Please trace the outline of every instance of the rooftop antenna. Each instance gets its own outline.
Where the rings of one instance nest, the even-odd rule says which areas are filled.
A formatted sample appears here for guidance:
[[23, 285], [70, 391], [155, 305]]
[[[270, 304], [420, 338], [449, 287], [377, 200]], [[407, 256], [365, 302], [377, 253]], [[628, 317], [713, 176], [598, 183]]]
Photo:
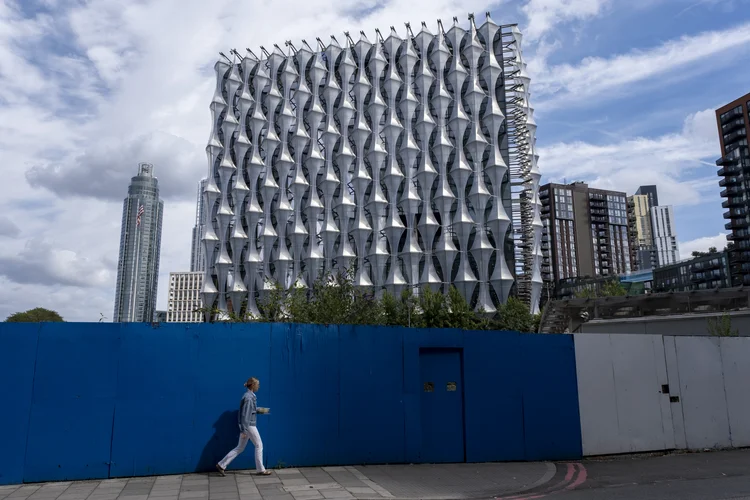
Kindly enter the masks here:
[[437, 19], [437, 22], [439, 30], [443, 35], [444, 33], [444, 27], [441, 19]]
[[458, 23], [459, 22], [457, 17], [455, 15], [453, 18], [454, 25], [457, 25]]
[[413, 38], [414, 36], [409, 22], [406, 22], [405, 24], [404, 22], [408, 35]]
[[378, 40], [382, 43], [384, 40], [384, 39], [378, 27], [377, 29], [376, 27], [375, 31], [377, 35]]
[[344, 34], [350, 45], [350, 46], [354, 46], [355, 45], [350, 35], [349, 31], [345, 31]]

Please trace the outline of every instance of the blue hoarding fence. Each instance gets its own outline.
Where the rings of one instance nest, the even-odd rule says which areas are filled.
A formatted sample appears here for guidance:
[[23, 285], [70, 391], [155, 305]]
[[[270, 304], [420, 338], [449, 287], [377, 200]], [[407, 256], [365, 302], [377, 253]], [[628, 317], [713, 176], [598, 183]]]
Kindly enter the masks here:
[[[498, 332], [335, 325], [261, 324], [86, 324], [64, 323], [24, 324], [0, 323], [0, 374], [7, 383], [0, 387], [4, 409], [0, 414], [0, 484], [173, 474], [208, 471], [237, 441], [237, 411], [245, 380], [252, 375], [260, 379], [259, 404], [271, 408], [271, 414], [258, 417], [267, 467], [415, 463], [461, 459], [470, 462], [574, 459], [582, 455], [573, 337]], [[252, 453], [246, 452], [232, 464], [232, 469], [254, 468]], [[443, 449], [435, 439], [442, 427], [455, 438]]]

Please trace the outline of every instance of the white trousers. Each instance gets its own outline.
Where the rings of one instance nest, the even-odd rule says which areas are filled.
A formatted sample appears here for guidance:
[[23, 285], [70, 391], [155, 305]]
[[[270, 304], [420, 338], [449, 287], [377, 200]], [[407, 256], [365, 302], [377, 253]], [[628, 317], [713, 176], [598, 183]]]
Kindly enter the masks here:
[[263, 444], [259, 433], [256, 427], [252, 426], [246, 434], [241, 433], [239, 439], [238, 445], [232, 450], [219, 462], [219, 466], [223, 469], [227, 468], [235, 458], [245, 450], [248, 440], [249, 439], [255, 447], [255, 456], [256, 472], [262, 472], [266, 471], [263, 465]]

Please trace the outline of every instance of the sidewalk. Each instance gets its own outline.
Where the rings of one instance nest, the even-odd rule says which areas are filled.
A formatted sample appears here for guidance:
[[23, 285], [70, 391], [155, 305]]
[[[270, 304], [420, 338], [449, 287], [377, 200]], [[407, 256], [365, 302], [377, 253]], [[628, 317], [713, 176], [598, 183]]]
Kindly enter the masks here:
[[224, 479], [217, 474], [194, 474], [153, 478], [139, 478], [8, 486], [0, 486], [0, 500], [309, 500], [332, 499], [401, 499], [446, 500], [476, 498], [485, 499], [512, 495], [538, 488], [551, 482], [559, 471], [553, 463], [504, 463], [499, 464], [411, 465], [287, 469], [275, 470], [271, 477], [258, 477], [247, 471], [229, 472]]

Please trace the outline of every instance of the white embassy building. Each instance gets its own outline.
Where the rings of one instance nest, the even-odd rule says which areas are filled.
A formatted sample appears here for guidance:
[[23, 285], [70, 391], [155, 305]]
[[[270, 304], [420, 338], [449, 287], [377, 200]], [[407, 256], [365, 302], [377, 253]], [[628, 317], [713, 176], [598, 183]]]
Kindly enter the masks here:
[[434, 35], [424, 23], [416, 35], [407, 23], [404, 37], [392, 29], [386, 38], [376, 29], [372, 42], [362, 31], [356, 43], [346, 32], [341, 44], [333, 35], [329, 43], [274, 46], [272, 53], [262, 48], [261, 58], [248, 49], [244, 56], [234, 50], [216, 63], [216, 89], [210, 106], [213, 126], [207, 148], [208, 174], [203, 193], [205, 205], [205, 278], [202, 291], [203, 304], [222, 313], [257, 313], [257, 302], [274, 280], [285, 287], [309, 287], [324, 273], [352, 270], [356, 286], [397, 295], [409, 287], [416, 293], [425, 287], [445, 291], [454, 285], [474, 307], [491, 313], [512, 294], [524, 299], [536, 313], [542, 288], [540, 239], [542, 231], [538, 190], [540, 176], [535, 152], [536, 126], [529, 100], [529, 82], [521, 49], [522, 36], [516, 25], [498, 26], [488, 15], [478, 28], [472, 14], [466, 29], [456, 20], [447, 32], [439, 20]]

